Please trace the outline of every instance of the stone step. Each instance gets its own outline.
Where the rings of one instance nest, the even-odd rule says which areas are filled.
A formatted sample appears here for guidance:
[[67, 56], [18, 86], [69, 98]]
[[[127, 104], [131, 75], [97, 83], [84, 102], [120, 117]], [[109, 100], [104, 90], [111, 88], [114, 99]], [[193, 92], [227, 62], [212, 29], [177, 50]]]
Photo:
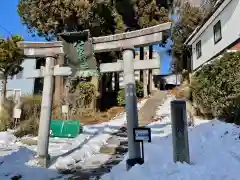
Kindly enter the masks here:
[[120, 146], [127, 146], [128, 144], [127, 140], [123, 141], [121, 141], [120, 144]]
[[116, 148], [118, 147], [113, 147], [103, 146], [105, 147], [101, 147], [100, 152], [100, 153], [105, 154], [112, 155], [116, 153]]
[[116, 152], [119, 154], [126, 153], [128, 151], [128, 147], [126, 146], [120, 146], [116, 148]]
[[108, 139], [106, 146], [112, 146], [112, 145], [116, 146], [116, 147], [120, 145], [120, 140], [115, 137], [112, 137]]
[[115, 135], [116, 136], [123, 138], [127, 138], [127, 133], [124, 132], [123, 134], [122, 132]]

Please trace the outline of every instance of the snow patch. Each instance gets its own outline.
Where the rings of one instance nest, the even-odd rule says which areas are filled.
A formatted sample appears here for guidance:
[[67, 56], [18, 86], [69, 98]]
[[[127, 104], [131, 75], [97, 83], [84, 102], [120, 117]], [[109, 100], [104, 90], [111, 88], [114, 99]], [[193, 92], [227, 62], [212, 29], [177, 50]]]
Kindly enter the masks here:
[[238, 168], [240, 165], [240, 155], [239, 151], [240, 147], [240, 130], [239, 126], [224, 123], [217, 120], [196, 120], [197, 127], [189, 127], [189, 136], [190, 156], [191, 164], [181, 163], [173, 163], [172, 141], [171, 130], [171, 125], [170, 102], [175, 98], [169, 96], [163, 104], [157, 111], [157, 117], [162, 117], [161, 121], [155, 122], [149, 125], [152, 130], [152, 143], [144, 143], [145, 153], [145, 164], [141, 165], [136, 165], [128, 171], [126, 171], [126, 166], [125, 161], [127, 157], [118, 165], [113, 168], [111, 172], [102, 176], [102, 180], [120, 180], [124, 179], [131, 180], [144, 180], [148, 179], [155, 180], [213, 180], [239, 180], [240, 172]]
[[[83, 134], [79, 135], [80, 136], [75, 139], [77, 139], [82, 135], [86, 135], [86, 133], [88, 137], [84, 139], [84, 143], [77, 143], [78, 145], [80, 144], [80, 146], [76, 147], [74, 151], [66, 156], [60, 157], [56, 160], [56, 161], [50, 168], [50, 169], [65, 170], [74, 170], [75, 167], [78, 162], [83, 161], [87, 158], [99, 152], [101, 147], [103, 146], [112, 135], [112, 133], [117, 132], [126, 122], [126, 113], [122, 113], [121, 115], [110, 121], [99, 124], [93, 125], [88, 125], [84, 126], [83, 130]], [[147, 99], [144, 100], [138, 103], [138, 109], [139, 109], [146, 103]]]
[[41, 168], [32, 168], [27, 166], [26, 163], [27, 162], [34, 159], [35, 153], [28, 149], [24, 147], [23, 147], [19, 149], [19, 150], [8, 155], [0, 158], [0, 179], [2, 180], [17, 179], [32, 180], [32, 179], [36, 180], [51, 179], [58, 178], [59, 180], [63, 179], [62, 174], [61, 176], [58, 172], [47, 169]]

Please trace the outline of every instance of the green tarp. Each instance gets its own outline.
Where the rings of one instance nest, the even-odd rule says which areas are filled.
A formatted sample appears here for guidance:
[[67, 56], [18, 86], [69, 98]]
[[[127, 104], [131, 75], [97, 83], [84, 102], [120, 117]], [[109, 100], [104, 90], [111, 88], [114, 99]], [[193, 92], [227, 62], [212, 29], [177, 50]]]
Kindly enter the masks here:
[[50, 131], [50, 136], [53, 137], [71, 138], [73, 138], [80, 134], [82, 132], [82, 128], [80, 122], [80, 120], [51, 120]]

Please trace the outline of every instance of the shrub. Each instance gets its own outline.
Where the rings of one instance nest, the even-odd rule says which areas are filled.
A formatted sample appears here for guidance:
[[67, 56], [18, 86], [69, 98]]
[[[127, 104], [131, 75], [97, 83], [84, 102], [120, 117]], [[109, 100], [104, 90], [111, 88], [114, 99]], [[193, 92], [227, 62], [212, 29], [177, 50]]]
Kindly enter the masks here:
[[[117, 98], [118, 105], [122, 106], [125, 105], [125, 91], [126, 90], [123, 89], [119, 90]], [[136, 96], [139, 97], [143, 97], [143, 83], [139, 81], [136, 81]]]
[[125, 105], [125, 91], [126, 90], [122, 89], [118, 91], [117, 101], [119, 106], [121, 106]]
[[21, 99], [22, 117], [20, 118], [26, 120], [31, 118], [34, 117], [40, 117], [41, 105], [42, 100], [42, 96], [38, 95], [24, 95]]
[[136, 83], [136, 93], [137, 97], [143, 97], [144, 92], [142, 91], [144, 91], [143, 87], [143, 83], [142, 82], [137, 80]]
[[79, 99], [81, 99], [85, 102], [83, 102], [84, 106], [86, 106], [90, 104], [93, 100], [94, 97], [96, 93], [96, 90], [94, 84], [93, 84], [89, 82], [79, 82], [79, 83], [77, 87], [78, 91], [79, 89]]
[[15, 133], [16, 136], [20, 136], [21, 137], [25, 135], [37, 135], [38, 131], [38, 127], [40, 118], [41, 106], [42, 96], [38, 95], [26, 95], [21, 98], [21, 107], [22, 109], [21, 120], [20, 124]]
[[15, 133], [15, 136], [20, 137], [22, 137], [26, 135], [31, 135], [36, 136], [38, 135], [39, 123], [39, 117], [32, 117], [32, 118], [22, 121], [20, 125]]
[[93, 84], [89, 82], [78, 81], [77, 83], [78, 84], [74, 86], [68, 96], [67, 101], [69, 101], [70, 104], [74, 105], [75, 108], [83, 108], [87, 107], [91, 104], [94, 99], [94, 98], [96, 95], [96, 90], [94, 84]]
[[184, 80], [180, 86], [178, 87], [178, 91], [177, 91], [175, 96], [178, 98], [183, 98], [189, 101], [193, 100], [192, 99], [192, 91], [190, 83], [188, 81]]
[[239, 123], [239, 119], [236, 119], [239, 107], [240, 93], [240, 53], [225, 53], [222, 57], [217, 59], [210, 64], [204, 66], [192, 76], [192, 84], [191, 82], [193, 99], [198, 108], [202, 114], [222, 118], [229, 122], [234, 122]]
[[5, 108], [1, 108], [3, 109], [0, 111], [0, 131], [6, 131], [9, 127], [10, 129], [12, 124], [11, 122], [11, 118], [12, 118], [9, 114], [7, 110]]
[[13, 111], [14, 103], [12, 99], [10, 98], [11, 99], [6, 99], [2, 108], [0, 112], [0, 131], [6, 131], [8, 129], [13, 128], [14, 123], [13, 122]]

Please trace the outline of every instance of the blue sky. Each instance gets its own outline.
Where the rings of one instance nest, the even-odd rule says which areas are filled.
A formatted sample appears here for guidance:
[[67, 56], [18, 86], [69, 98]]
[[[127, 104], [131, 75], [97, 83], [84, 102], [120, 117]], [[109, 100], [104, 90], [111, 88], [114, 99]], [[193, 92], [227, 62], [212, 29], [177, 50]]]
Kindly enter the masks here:
[[169, 55], [167, 51], [172, 48], [169, 47], [172, 45], [172, 42], [169, 38], [166, 45], [164, 48], [158, 45], [154, 45], [153, 48], [153, 50], [157, 51], [160, 55], [161, 60], [159, 61], [161, 61], [160, 74], [163, 75], [170, 74], [171, 72], [171, 68], [172, 56]]
[[17, 11], [17, 5], [19, 0], [2, 0], [0, 8], [0, 37], [6, 37], [10, 35], [10, 33], [13, 34], [18, 34], [22, 36], [23, 36], [26, 41], [32, 41], [43, 40], [43, 37], [42, 39], [37, 37], [32, 37], [31, 34], [28, 33], [26, 28], [22, 25], [19, 17]]
[[[44, 41], [44, 39], [42, 38], [36, 37], [32, 37], [32, 35], [28, 33], [27, 28], [22, 25], [19, 17], [17, 12], [17, 8], [18, 0], [1, 0], [3, 1], [0, 7], [0, 37], [6, 37], [12, 34], [18, 34], [22, 36], [23, 36], [25, 41]], [[160, 73], [163, 74], [169, 74], [170, 72], [171, 58], [172, 57], [167, 54], [167, 50], [172, 43], [169, 39], [167, 46], [166, 44], [166, 48], [163, 48], [158, 45], [154, 45], [153, 49], [159, 52], [161, 57], [161, 68]]]

